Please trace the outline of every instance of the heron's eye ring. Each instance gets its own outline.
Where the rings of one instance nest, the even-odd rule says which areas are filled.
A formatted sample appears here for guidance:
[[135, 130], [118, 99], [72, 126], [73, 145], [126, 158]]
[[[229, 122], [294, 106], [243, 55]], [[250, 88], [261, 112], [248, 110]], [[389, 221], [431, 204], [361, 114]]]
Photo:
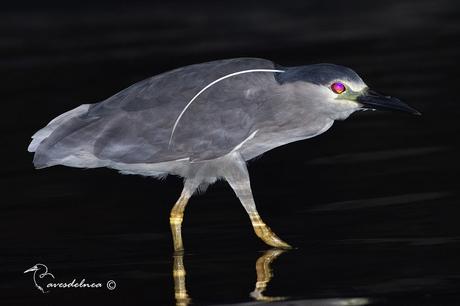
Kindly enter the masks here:
[[346, 88], [344, 84], [340, 82], [336, 82], [331, 85], [331, 89], [334, 93], [339, 94], [341, 94], [346, 91]]

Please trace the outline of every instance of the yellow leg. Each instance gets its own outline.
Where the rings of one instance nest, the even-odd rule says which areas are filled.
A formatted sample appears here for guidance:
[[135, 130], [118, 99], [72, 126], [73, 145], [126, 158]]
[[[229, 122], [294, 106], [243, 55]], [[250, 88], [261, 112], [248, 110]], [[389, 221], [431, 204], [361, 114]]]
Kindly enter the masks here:
[[229, 155], [229, 159], [225, 169], [223, 169], [225, 173], [224, 177], [230, 185], [239, 199], [249, 216], [256, 235], [269, 245], [274, 247], [287, 249], [292, 247], [280, 239], [262, 220], [258, 214], [251, 189], [249, 176], [246, 165], [246, 162], [238, 152]]
[[256, 266], [257, 280], [256, 285], [254, 291], [250, 293], [251, 297], [259, 301], [273, 301], [282, 300], [286, 297], [269, 297], [264, 295], [263, 293], [266, 289], [269, 282], [273, 276], [271, 265], [274, 260], [283, 253], [286, 251], [278, 249], [272, 249], [265, 252], [256, 262]]
[[257, 212], [252, 212], [249, 214], [252, 225], [257, 236], [263, 240], [267, 244], [271, 246], [279, 248], [288, 249], [292, 248], [290, 245], [280, 239], [263, 221]]
[[183, 255], [178, 253], [174, 256], [173, 275], [174, 281], [174, 290], [175, 294], [176, 306], [187, 306], [191, 302], [191, 298], [188, 296], [185, 283], [185, 274], [186, 276], [185, 268], [183, 262]]
[[189, 196], [182, 194], [181, 196], [175, 204], [171, 211], [170, 216], [170, 223], [173, 239], [174, 247], [174, 251], [183, 251], [183, 244], [181, 232], [181, 228], [183, 217], [184, 211], [189, 199]]

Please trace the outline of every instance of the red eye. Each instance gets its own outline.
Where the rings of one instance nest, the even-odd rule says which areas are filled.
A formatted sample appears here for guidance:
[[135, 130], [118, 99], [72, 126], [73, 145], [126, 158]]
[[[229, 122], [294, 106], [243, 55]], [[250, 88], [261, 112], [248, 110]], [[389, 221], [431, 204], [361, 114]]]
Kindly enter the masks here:
[[346, 91], [346, 88], [344, 84], [339, 82], [336, 82], [331, 85], [331, 87], [332, 91], [337, 94], [340, 94]]

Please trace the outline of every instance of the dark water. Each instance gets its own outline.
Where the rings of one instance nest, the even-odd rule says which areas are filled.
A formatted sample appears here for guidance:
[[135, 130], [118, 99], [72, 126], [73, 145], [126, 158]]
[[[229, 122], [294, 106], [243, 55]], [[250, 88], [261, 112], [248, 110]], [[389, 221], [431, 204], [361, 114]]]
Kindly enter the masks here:
[[[140, 2], [106, 2], [95, 4], [80, 2], [26, 4], [12, 1], [0, 11], [1, 140], [0, 299], [2, 305], [175, 305], [175, 280], [177, 289], [184, 284], [192, 305], [252, 304], [257, 302], [250, 296], [256, 286], [258, 276], [260, 290], [266, 280], [266, 290], [251, 296], [286, 297], [272, 305], [460, 305], [459, 98], [458, 99], [460, 7], [455, 1], [333, 1], [240, 2], [224, 3], [154, 4]], [[273, 150], [249, 165], [253, 189], [262, 218], [285, 240], [297, 248], [280, 254], [264, 245], [254, 235], [247, 216], [231, 190], [224, 182], [212, 186], [205, 195], [194, 196], [184, 216], [185, 255], [174, 257], [168, 222], [169, 210], [181, 191], [181, 180], [171, 177], [162, 182], [137, 176], [122, 176], [108, 169], [81, 170], [57, 166], [36, 172], [31, 164], [32, 155], [26, 152], [30, 135], [56, 115], [84, 103], [97, 102], [130, 85], [131, 83], [176, 67], [221, 58], [251, 56], [268, 58], [285, 65], [331, 62], [352, 67], [375, 89], [396, 96], [423, 112], [422, 117], [370, 112], [356, 114], [344, 122], [339, 122], [323, 136]], [[100, 282], [104, 287], [99, 289], [53, 289], [45, 295], [34, 287], [31, 273], [22, 273], [36, 263], [46, 264], [57, 282], [71, 282], [73, 279]], [[173, 265], [183, 262], [186, 274], [173, 279]], [[107, 281], [114, 280], [118, 286], [111, 291], [105, 288]], [[178, 299], [179, 305], [187, 305], [186, 299]]]

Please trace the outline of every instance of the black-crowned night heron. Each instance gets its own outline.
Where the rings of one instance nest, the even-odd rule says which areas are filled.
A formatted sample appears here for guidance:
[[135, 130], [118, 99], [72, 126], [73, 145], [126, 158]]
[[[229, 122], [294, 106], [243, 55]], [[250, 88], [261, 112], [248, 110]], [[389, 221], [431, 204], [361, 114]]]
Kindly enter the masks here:
[[313, 137], [325, 132], [330, 128], [335, 120], [343, 120], [355, 111], [369, 109], [387, 109], [419, 114], [417, 111], [395, 98], [380, 95], [369, 89], [360, 77], [352, 69], [332, 64], [318, 64], [295, 67], [282, 67], [268, 60], [253, 58], [237, 58], [192, 65], [170, 71], [139, 82], [99, 103], [82, 105], [57, 117], [34, 135], [28, 150], [35, 153], [34, 164], [37, 169], [57, 165], [86, 168], [107, 167], [119, 170], [122, 174], [137, 174], [146, 176], [161, 177], [170, 174], [184, 177], [184, 185], [182, 194], [172, 209], [170, 218], [175, 250], [182, 250], [181, 225], [186, 204], [195, 191], [205, 188], [220, 178], [225, 179], [231, 186], [249, 215], [256, 234], [266, 243], [275, 247], [286, 248], [290, 246], [275, 235], [259, 216], [252, 194], [246, 161], [274, 148], [288, 143]]

